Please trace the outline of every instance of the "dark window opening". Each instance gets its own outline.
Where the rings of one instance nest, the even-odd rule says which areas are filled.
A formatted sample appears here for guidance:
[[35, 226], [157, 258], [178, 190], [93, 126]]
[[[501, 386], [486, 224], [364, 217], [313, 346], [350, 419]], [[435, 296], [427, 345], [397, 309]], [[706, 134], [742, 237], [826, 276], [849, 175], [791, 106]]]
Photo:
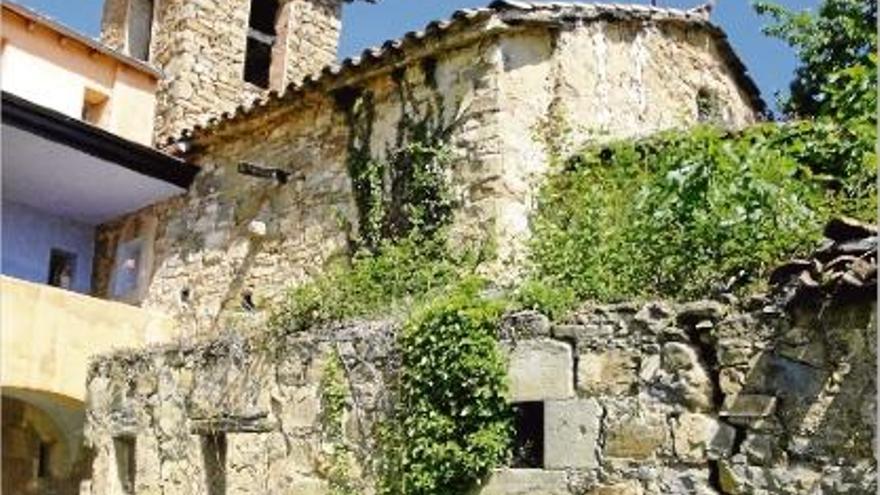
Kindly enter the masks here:
[[513, 458], [511, 468], [543, 468], [544, 454], [544, 404], [540, 402], [525, 402], [513, 404], [514, 418], [514, 427], [515, 431], [513, 445]]
[[129, 6], [128, 39], [129, 54], [133, 57], [145, 61], [149, 60], [152, 33], [154, 4], [153, 0], [130, 0]]
[[119, 486], [124, 494], [134, 494], [136, 465], [135, 449], [136, 447], [135, 438], [130, 436], [114, 437], [114, 444], [115, 456]]
[[260, 41], [254, 38], [249, 36], [247, 42], [247, 47], [245, 63], [245, 81], [265, 89], [269, 87], [272, 52], [272, 45]]
[[279, 5], [277, 0], [251, 0], [249, 20], [249, 28], [246, 49], [244, 77], [245, 81], [265, 89], [269, 87], [273, 47], [276, 40], [276, 20], [278, 13]]
[[37, 473], [37, 477], [41, 479], [45, 479], [50, 477], [50, 453], [51, 445], [41, 441], [38, 448]]
[[50, 254], [48, 277], [47, 281], [48, 285], [65, 289], [70, 289], [73, 287], [76, 264], [76, 255], [59, 249], [51, 249]]
[[201, 436], [201, 447], [203, 459], [206, 486], [208, 495], [225, 495], [226, 491], [226, 468], [227, 446], [226, 435], [223, 433], [214, 433]]
[[266, 35], [276, 35], [275, 25], [276, 17], [279, 7], [277, 0], [252, 0], [251, 4], [249, 20], [249, 27]]
[[701, 88], [698, 92], [696, 97], [697, 113], [697, 119], [699, 123], [718, 124], [723, 121], [723, 110], [721, 100], [717, 93], [706, 88]]
[[253, 290], [249, 288], [242, 291], [241, 296], [241, 305], [242, 309], [248, 312], [253, 312], [257, 310], [257, 307], [254, 298]]

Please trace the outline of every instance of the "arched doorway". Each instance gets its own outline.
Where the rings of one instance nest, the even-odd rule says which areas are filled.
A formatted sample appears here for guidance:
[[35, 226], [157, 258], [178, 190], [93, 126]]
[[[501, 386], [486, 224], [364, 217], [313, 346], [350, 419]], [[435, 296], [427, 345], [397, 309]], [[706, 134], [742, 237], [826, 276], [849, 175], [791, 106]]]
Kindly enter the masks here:
[[82, 431], [84, 416], [83, 404], [73, 399], [45, 392], [3, 387], [2, 392], [2, 492], [11, 494], [74, 495], [79, 493], [81, 482], [86, 476], [89, 459], [82, 442]]

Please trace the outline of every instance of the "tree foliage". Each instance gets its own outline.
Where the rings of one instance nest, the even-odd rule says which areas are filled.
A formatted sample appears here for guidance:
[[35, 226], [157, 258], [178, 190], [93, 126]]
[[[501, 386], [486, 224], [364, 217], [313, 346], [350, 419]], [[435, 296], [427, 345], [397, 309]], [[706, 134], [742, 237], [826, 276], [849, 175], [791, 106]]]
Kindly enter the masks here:
[[[871, 99], [876, 103], [877, 0], [824, 0], [817, 13], [791, 11], [773, 2], [765, 1], [754, 2], [758, 13], [770, 17], [773, 22], [764, 29], [765, 33], [783, 40], [794, 48], [801, 61], [790, 87], [790, 94], [783, 102], [783, 110], [792, 117], [806, 117], [828, 115], [838, 117], [847, 117], [854, 112], [862, 112]], [[871, 107], [869, 113], [857, 113], [862, 116], [875, 114], [876, 107]], [[846, 110], [853, 103], [857, 109]]]

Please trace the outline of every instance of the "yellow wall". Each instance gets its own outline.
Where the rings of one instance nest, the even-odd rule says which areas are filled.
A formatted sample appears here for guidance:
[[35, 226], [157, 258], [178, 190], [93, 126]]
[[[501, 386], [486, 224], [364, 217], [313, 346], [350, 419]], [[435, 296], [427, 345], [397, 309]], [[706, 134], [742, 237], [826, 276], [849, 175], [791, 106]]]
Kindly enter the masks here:
[[3, 5], [2, 14], [2, 57], [0, 63], [2, 89], [75, 118], [81, 118], [86, 90], [95, 91], [108, 97], [108, 104], [100, 126], [127, 139], [149, 145], [152, 141], [155, 111], [157, 81], [154, 75], [132, 64], [99, 52], [76, 40], [64, 36], [50, 26], [30, 21]]
[[125, 304], [106, 301], [43, 285], [35, 284], [0, 275], [0, 327], [2, 347], [0, 351], [0, 381], [4, 387], [46, 391], [81, 401], [85, 400], [87, 364], [90, 356], [122, 348], [140, 347], [144, 345], [169, 341], [174, 333], [173, 323], [167, 317]]

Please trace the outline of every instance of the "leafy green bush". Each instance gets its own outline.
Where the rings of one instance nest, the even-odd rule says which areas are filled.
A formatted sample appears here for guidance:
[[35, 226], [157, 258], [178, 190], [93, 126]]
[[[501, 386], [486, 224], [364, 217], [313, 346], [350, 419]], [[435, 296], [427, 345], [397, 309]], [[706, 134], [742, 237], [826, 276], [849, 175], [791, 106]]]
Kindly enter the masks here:
[[875, 157], [870, 138], [827, 122], [803, 122], [790, 125], [758, 125], [732, 137], [709, 127], [687, 132], [668, 132], [640, 142], [627, 141], [587, 150], [565, 163], [565, 169], [551, 176], [541, 192], [531, 251], [534, 277], [547, 286], [572, 289], [577, 296], [608, 300], [655, 296], [681, 298], [702, 296], [722, 285], [759, 279], [770, 266], [814, 245], [828, 216], [841, 213], [872, 219], [876, 210]]
[[351, 318], [393, 314], [431, 297], [435, 292], [454, 284], [472, 272], [479, 260], [471, 251], [453, 252], [440, 235], [429, 238], [414, 235], [396, 242], [385, 242], [375, 253], [361, 252], [349, 262], [341, 262], [327, 268], [325, 272], [312, 281], [289, 290], [270, 318], [270, 327], [278, 331], [303, 331], [313, 326]]
[[390, 495], [456, 495], [465, 493], [507, 458], [511, 434], [511, 412], [506, 400], [506, 365], [496, 339], [497, 326], [505, 303], [482, 299], [479, 294], [480, 283], [466, 280], [460, 287], [433, 301], [414, 313], [400, 336], [402, 367], [400, 379], [398, 408], [391, 421], [390, 430], [385, 436], [386, 456], [381, 492]]
[[521, 284], [513, 294], [514, 307], [518, 309], [536, 310], [546, 315], [552, 320], [556, 320], [564, 316], [566, 312], [573, 308], [577, 301], [574, 291], [568, 286], [551, 286], [541, 280], [527, 280]]

